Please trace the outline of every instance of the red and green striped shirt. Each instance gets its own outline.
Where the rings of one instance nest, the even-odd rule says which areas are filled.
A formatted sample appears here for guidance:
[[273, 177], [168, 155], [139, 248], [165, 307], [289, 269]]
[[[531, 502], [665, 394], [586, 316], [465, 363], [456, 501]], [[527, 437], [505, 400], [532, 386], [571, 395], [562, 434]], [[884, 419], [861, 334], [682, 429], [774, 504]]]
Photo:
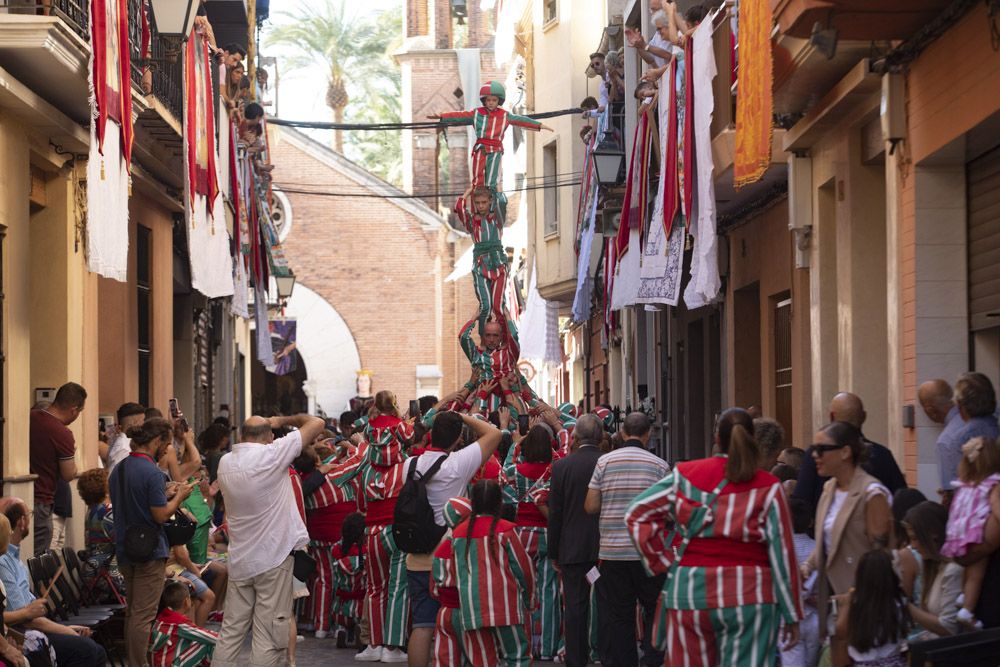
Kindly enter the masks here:
[[[803, 615], [790, 512], [780, 482], [772, 475], [761, 470], [748, 482], [727, 484], [718, 495], [700, 531], [692, 535], [692, 514], [701, 511], [724, 476], [726, 457], [720, 456], [678, 464], [675, 470], [636, 498], [627, 511], [625, 521], [631, 537], [647, 569], [654, 574], [673, 569], [665, 584], [665, 604], [668, 609], [711, 609], [756, 604], [776, 604], [785, 622], [796, 623]], [[676, 550], [685, 537], [689, 542], [678, 563], [674, 564]]]
[[453, 558], [459, 596], [462, 625], [467, 630], [525, 624], [529, 619], [535, 583], [531, 558], [514, 532], [515, 524], [498, 519], [491, 535], [494, 516], [481, 516], [472, 521], [465, 521], [454, 529], [452, 537]]

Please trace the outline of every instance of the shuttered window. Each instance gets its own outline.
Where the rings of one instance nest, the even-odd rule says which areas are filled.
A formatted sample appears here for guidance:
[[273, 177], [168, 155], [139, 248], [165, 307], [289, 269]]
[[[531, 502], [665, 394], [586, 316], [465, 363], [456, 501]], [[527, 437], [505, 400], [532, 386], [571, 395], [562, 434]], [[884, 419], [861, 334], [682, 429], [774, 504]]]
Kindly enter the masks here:
[[968, 275], [970, 330], [974, 331], [1000, 326], [1000, 146], [967, 164], [968, 232]]

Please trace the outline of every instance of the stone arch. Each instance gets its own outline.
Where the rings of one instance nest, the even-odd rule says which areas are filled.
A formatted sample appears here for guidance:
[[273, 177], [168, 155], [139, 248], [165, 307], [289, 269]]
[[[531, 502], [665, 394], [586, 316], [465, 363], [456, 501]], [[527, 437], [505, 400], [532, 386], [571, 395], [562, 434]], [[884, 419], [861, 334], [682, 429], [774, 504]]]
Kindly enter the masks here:
[[297, 320], [297, 348], [309, 373], [303, 387], [310, 399], [310, 408], [314, 405], [321, 409], [330, 417], [338, 417], [349, 399], [356, 394], [356, 371], [362, 367], [357, 343], [345, 320], [327, 300], [305, 285], [297, 283], [287, 304], [285, 314]]

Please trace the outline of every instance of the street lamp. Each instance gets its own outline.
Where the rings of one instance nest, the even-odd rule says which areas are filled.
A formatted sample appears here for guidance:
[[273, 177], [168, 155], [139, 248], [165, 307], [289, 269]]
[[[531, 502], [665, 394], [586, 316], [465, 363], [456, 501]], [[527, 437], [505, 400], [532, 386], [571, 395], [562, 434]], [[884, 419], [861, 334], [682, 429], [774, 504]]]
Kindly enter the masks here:
[[618, 184], [618, 178], [624, 163], [624, 151], [614, 139], [606, 134], [604, 138], [592, 153], [595, 169], [599, 183], [606, 186], [612, 186]]
[[290, 298], [293, 291], [296, 279], [294, 274], [289, 271], [287, 274], [279, 275], [274, 276], [279, 299], [280, 302], [283, 302]]
[[197, 11], [199, 0], [149, 0], [152, 27], [167, 44], [166, 51], [166, 60], [171, 62], [175, 60], [180, 50], [180, 44], [187, 39], [192, 32]]

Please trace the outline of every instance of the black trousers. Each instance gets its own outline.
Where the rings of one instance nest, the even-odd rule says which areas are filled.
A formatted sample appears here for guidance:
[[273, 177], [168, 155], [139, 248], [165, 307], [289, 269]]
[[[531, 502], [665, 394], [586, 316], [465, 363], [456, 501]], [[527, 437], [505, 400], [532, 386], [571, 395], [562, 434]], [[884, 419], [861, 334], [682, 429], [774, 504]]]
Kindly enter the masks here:
[[59, 667], [103, 667], [107, 660], [105, 649], [91, 639], [73, 635], [51, 634], [46, 634], [55, 653]]
[[[596, 584], [597, 588], [599, 609], [599, 651], [603, 667], [632, 667], [639, 664], [649, 667], [663, 665], [664, 653], [653, 648], [651, 641], [654, 617], [665, 576], [648, 577], [639, 560], [633, 561], [603, 561], [599, 567], [601, 575]], [[642, 658], [640, 662], [636, 639], [636, 605], [641, 606], [643, 627]]]
[[586, 577], [586, 573], [596, 566], [596, 562], [585, 563], [561, 564], [564, 609], [563, 616], [563, 624], [565, 637], [566, 663], [567, 667], [584, 667], [588, 664], [590, 655], [588, 624], [591, 586]]

